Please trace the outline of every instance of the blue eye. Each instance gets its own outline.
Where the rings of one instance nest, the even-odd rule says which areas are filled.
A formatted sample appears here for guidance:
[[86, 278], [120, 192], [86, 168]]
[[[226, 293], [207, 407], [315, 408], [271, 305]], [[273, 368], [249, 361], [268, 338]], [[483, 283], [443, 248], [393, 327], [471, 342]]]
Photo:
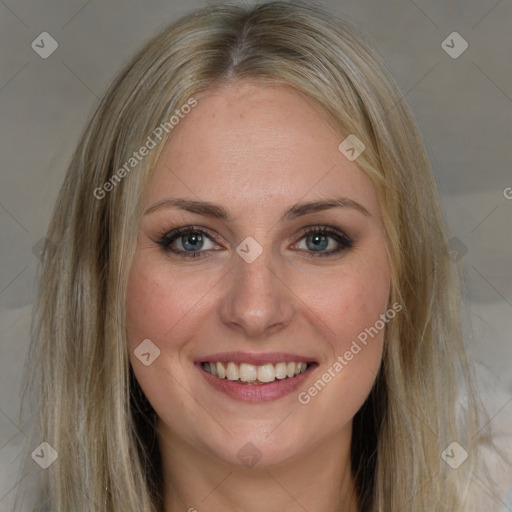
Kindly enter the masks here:
[[[202, 228], [196, 228], [193, 226], [186, 226], [171, 231], [162, 235], [157, 241], [164, 251], [185, 258], [193, 258], [204, 257], [200, 254], [214, 250], [219, 250], [219, 246], [213, 242], [214, 235]], [[305, 240], [306, 244], [306, 249], [301, 248], [300, 251], [305, 253], [309, 257], [321, 257], [333, 255], [338, 253], [353, 246], [353, 241], [346, 235], [340, 231], [326, 226], [312, 226], [304, 232], [299, 240]], [[172, 247], [177, 243], [181, 248]], [[330, 250], [326, 250], [330, 245], [334, 245]]]
[[[198, 257], [199, 253], [213, 248], [209, 247], [205, 247], [206, 240], [211, 242], [211, 237], [202, 229], [195, 228], [192, 226], [186, 226], [172, 231], [161, 236], [157, 243], [162, 247], [164, 251], [173, 253], [179, 256], [186, 257]], [[176, 241], [183, 249], [172, 247]]]
[[[305, 233], [301, 240], [304, 239], [306, 243], [306, 247], [311, 251], [306, 251], [307, 257], [321, 257], [336, 254], [353, 246], [352, 240], [346, 235], [338, 231], [328, 227], [319, 226], [315, 226]], [[328, 251], [324, 250], [329, 247], [331, 239], [335, 241], [334, 248], [332, 248]]]

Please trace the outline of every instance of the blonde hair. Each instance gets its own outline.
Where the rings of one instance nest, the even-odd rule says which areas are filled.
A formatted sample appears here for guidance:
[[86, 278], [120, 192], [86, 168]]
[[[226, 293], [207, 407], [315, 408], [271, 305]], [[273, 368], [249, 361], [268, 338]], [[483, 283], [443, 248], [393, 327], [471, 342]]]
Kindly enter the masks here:
[[[436, 186], [421, 137], [401, 92], [379, 56], [352, 22], [323, 10], [319, 5], [300, 2], [272, 1], [249, 6], [222, 4], [196, 11], [167, 27], [144, 47], [116, 78], [88, 125], [73, 157], [49, 227], [34, 318], [32, 357], [41, 438], [56, 449], [60, 458], [45, 471], [48, 503], [58, 511], [155, 511], [161, 509], [160, 461], [151, 423], [152, 413], [130, 370], [125, 331], [125, 303], [127, 278], [135, 248], [144, 192], [164, 143], [173, 135], [170, 129], [155, 148], [100, 199], [92, 192], [112, 179], [150, 135], [189, 100], [234, 79], [289, 85], [317, 101], [339, 131], [341, 139], [354, 133], [367, 147], [357, 161], [376, 186], [388, 242], [392, 276], [390, 304], [401, 303], [404, 310], [387, 325], [382, 365], [368, 399], [354, 419], [351, 459], [362, 512], [410, 510], [417, 512], [462, 511], [476, 457], [480, 429], [478, 405], [465, 352], [459, 319], [460, 277], [445, 247], [448, 233], [441, 211]], [[472, 455], [456, 472], [445, 463], [440, 453], [455, 440]], [[465, 408], [457, 410], [460, 384], [465, 393]]]

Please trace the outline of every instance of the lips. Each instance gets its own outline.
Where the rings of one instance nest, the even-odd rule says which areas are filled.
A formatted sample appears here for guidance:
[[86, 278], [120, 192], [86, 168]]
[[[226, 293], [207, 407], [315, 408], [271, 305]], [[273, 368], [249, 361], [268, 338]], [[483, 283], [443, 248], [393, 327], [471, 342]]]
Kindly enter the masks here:
[[237, 364], [246, 363], [256, 365], [262, 365], [268, 363], [275, 364], [281, 362], [302, 362], [307, 363], [315, 361], [314, 357], [309, 357], [288, 353], [282, 352], [262, 353], [258, 354], [246, 352], [224, 352], [205, 356], [197, 359], [193, 362], [197, 363], [210, 362], [233, 362]]
[[196, 360], [195, 363], [204, 378], [218, 391], [238, 400], [253, 402], [276, 400], [294, 391], [314, 370], [319, 365], [313, 359], [295, 354], [279, 353], [256, 354], [237, 352], [215, 354]]
[[247, 363], [242, 363], [238, 364], [232, 361], [228, 362], [212, 362], [202, 363], [202, 368], [211, 374], [221, 379], [225, 378], [231, 381], [239, 381], [244, 383], [257, 384], [262, 384], [293, 377], [305, 372], [309, 363], [297, 362], [287, 362], [281, 361], [275, 364], [269, 363], [261, 365], [255, 365]]

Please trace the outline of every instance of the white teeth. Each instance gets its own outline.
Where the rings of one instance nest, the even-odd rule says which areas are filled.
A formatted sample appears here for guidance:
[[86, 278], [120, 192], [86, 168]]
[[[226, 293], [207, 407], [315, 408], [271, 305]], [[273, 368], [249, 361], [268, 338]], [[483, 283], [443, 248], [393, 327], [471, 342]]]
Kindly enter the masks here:
[[280, 362], [275, 365], [275, 374], [276, 378], [281, 380], [287, 377], [287, 364], [284, 362]]
[[258, 371], [256, 366], [245, 363], [241, 363], [239, 368], [239, 372], [240, 380], [243, 382], [255, 381], [257, 379], [257, 375]]
[[233, 380], [238, 380], [239, 376], [238, 368], [236, 364], [232, 362], [229, 362], [227, 367], [226, 374], [227, 379], [230, 380], [235, 381]]
[[259, 366], [258, 369], [258, 380], [261, 382], [271, 382], [275, 380], [275, 369], [273, 364], [264, 364], [266, 365]]
[[286, 378], [290, 378], [305, 372], [308, 367], [308, 363], [298, 362], [280, 362], [275, 364], [267, 363], [259, 366], [246, 363], [239, 364], [232, 362], [212, 362], [210, 363], [203, 363], [203, 369], [213, 375], [222, 379], [226, 378], [231, 381], [253, 382], [268, 383], [272, 382], [276, 379], [281, 380]]
[[[217, 362], [216, 364], [218, 375], [218, 377], [222, 379], [226, 377], [226, 374], [225, 369], [222, 363], [221, 362]], [[213, 364], [215, 364], [214, 362]]]

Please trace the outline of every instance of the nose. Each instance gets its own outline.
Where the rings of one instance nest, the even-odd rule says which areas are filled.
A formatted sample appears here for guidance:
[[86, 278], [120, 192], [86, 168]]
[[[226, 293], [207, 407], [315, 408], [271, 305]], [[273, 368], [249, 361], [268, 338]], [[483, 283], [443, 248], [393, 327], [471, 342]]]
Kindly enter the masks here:
[[271, 260], [271, 251], [267, 248], [254, 262], [248, 263], [235, 253], [233, 257], [233, 269], [228, 273], [225, 291], [220, 304], [219, 316], [224, 324], [242, 333], [244, 337], [254, 339], [263, 338], [286, 328], [291, 322], [295, 312], [294, 295], [284, 280], [284, 275]]

